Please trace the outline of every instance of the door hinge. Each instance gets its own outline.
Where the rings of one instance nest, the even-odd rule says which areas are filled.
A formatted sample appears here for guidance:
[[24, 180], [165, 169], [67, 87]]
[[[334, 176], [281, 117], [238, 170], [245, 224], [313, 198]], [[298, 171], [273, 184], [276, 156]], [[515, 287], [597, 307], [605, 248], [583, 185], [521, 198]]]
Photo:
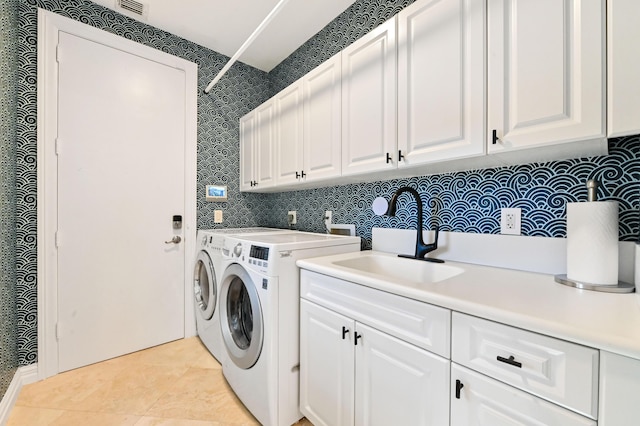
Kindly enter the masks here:
[[58, 45], [60, 44], [56, 45], [56, 62], [60, 63], [60, 45]]
[[56, 249], [57, 248], [59, 247], [59, 233], [60, 232], [56, 231], [54, 237], [54, 241]]
[[60, 341], [60, 323], [58, 322], [55, 327], [55, 332], [56, 340]]
[[61, 139], [57, 138], [55, 140], [55, 154], [58, 155], [59, 155], [59, 150], [60, 140]]

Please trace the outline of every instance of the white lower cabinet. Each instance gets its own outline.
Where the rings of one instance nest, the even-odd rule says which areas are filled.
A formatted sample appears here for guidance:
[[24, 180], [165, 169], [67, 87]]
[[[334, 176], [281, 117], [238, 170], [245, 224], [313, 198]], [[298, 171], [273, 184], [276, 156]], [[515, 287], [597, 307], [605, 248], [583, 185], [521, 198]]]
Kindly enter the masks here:
[[640, 361], [613, 353], [601, 351], [599, 414], [599, 426], [622, 426], [640, 424]]
[[640, 424], [640, 360], [627, 357], [437, 306], [338, 278], [302, 269], [300, 275], [300, 410], [315, 426], [376, 425], [491, 426], [525, 425], [540, 426], [623, 426]]
[[442, 426], [449, 424], [449, 411], [448, 396], [450, 367], [448, 360], [312, 302], [301, 300], [300, 395], [301, 412], [315, 425], [381, 425], [401, 424]]
[[463, 367], [452, 363], [451, 371], [451, 426], [520, 426], [524, 425], [578, 426], [597, 425], [595, 421], [579, 415], [568, 410]]
[[301, 299], [300, 314], [300, 408], [304, 415], [316, 426], [339, 426], [352, 425], [354, 421], [354, 357], [355, 347], [351, 341], [355, 322], [346, 317], [307, 301]]
[[597, 418], [598, 395], [598, 368], [599, 352], [595, 349], [479, 318], [455, 312], [452, 315], [452, 361], [472, 369], [510, 385], [592, 418]]
[[360, 323], [356, 323], [354, 338], [357, 342], [355, 353], [356, 374], [355, 379], [355, 425], [446, 425], [449, 421], [448, 399], [447, 390], [449, 379], [449, 360], [445, 359]]

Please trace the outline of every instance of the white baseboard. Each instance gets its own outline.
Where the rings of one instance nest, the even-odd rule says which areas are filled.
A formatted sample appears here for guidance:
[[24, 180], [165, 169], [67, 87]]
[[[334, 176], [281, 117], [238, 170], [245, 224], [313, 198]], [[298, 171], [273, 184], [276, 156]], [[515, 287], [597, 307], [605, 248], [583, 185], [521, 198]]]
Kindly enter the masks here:
[[7, 422], [11, 411], [19, 395], [21, 388], [25, 385], [36, 382], [38, 379], [38, 371], [37, 364], [31, 364], [31, 365], [18, 368], [5, 394], [0, 402], [0, 425], [4, 426]]

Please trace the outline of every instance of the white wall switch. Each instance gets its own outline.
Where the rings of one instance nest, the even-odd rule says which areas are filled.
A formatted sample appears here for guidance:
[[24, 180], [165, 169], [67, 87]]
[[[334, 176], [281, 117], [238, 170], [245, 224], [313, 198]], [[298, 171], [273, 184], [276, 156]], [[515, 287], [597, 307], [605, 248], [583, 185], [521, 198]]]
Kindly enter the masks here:
[[521, 208], [501, 208], [501, 234], [514, 235], [521, 235]]
[[222, 223], [223, 221], [223, 211], [221, 210], [214, 210], [214, 223]]

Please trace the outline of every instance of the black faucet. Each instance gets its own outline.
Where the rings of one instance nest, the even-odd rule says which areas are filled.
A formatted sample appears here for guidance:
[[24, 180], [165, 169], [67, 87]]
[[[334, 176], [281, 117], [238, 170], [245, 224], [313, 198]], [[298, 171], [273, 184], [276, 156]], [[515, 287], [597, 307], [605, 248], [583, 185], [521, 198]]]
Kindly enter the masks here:
[[417, 205], [417, 214], [416, 229], [417, 233], [415, 253], [413, 256], [400, 254], [399, 257], [409, 258], [439, 263], [445, 263], [442, 260], [430, 258], [425, 258], [426, 254], [437, 249], [439, 230], [438, 226], [434, 226], [435, 234], [435, 238], [433, 243], [429, 244], [425, 244], [423, 238], [422, 226], [423, 210], [423, 205], [418, 192], [415, 189], [405, 186], [398, 189], [394, 194], [389, 204], [388, 210], [385, 214], [389, 216], [395, 216], [396, 212], [397, 199], [402, 193], [407, 192], [411, 194], [415, 198]]

